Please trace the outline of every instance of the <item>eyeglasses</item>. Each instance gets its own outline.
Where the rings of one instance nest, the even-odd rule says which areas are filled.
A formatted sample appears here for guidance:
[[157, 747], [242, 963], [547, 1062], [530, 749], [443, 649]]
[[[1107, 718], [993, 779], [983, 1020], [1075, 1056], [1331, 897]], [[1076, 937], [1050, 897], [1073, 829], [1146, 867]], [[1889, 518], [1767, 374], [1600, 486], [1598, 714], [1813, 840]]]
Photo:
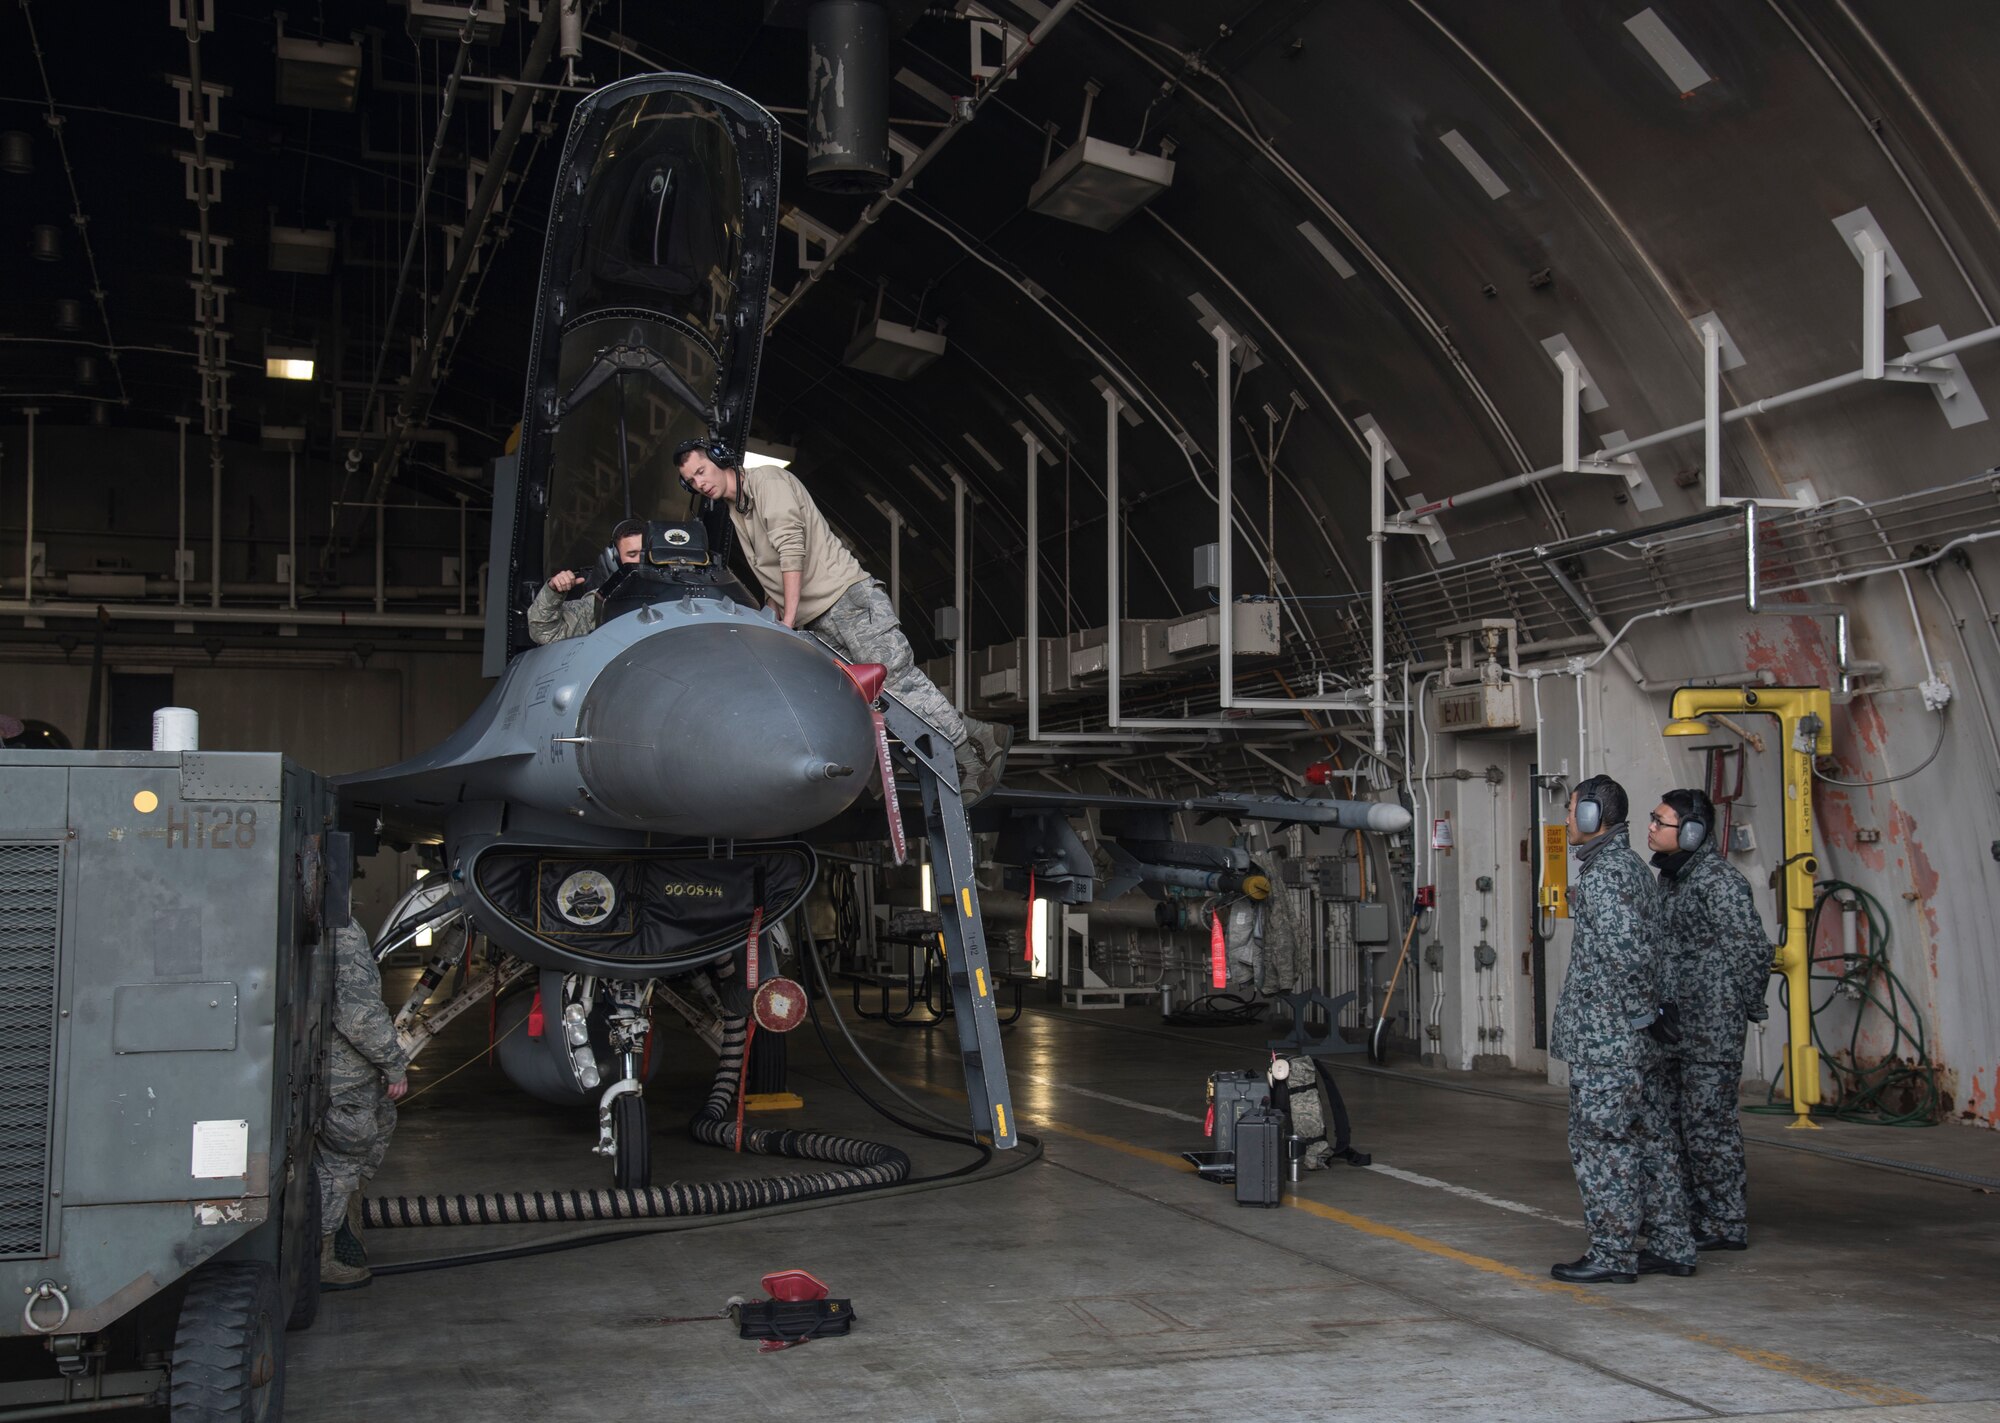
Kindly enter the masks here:
[[1648, 818], [1651, 826], [1664, 830], [1676, 830], [1680, 828], [1678, 823], [1672, 823], [1664, 821], [1655, 813], [1649, 813]]

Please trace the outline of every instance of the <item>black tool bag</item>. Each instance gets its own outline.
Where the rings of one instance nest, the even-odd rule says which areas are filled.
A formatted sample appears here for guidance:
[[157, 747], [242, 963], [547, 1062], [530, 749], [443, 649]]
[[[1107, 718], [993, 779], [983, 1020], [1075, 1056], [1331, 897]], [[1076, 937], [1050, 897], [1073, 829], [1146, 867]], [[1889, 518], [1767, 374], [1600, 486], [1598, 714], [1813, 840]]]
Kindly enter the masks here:
[[731, 1306], [730, 1315], [737, 1325], [740, 1338], [796, 1343], [819, 1338], [847, 1335], [855, 1318], [850, 1299], [821, 1298], [816, 1300], [790, 1301], [770, 1299], [748, 1301]]
[[1238, 1205], [1273, 1207], [1282, 1204], [1284, 1173], [1283, 1135], [1285, 1118], [1279, 1112], [1266, 1108], [1253, 1108], [1238, 1117], [1235, 1134], [1235, 1198]]

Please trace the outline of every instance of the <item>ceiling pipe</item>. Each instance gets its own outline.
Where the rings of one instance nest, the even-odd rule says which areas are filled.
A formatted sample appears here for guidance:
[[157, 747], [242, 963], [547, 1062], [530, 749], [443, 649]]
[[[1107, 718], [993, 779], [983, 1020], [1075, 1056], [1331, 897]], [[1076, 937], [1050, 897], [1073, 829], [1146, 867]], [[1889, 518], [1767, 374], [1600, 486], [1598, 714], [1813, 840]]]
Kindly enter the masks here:
[[385, 613], [306, 609], [219, 607], [190, 610], [165, 604], [31, 603], [21, 600], [0, 600], [0, 615], [28, 615], [46, 618], [94, 619], [101, 613], [118, 620], [245, 624], [274, 627], [289, 625], [477, 631], [483, 629], [483, 618], [450, 614]]
[[1074, 7], [1078, 0], [1058, 0], [1017, 49], [1008, 56], [997, 73], [981, 83], [972, 97], [958, 97], [949, 123], [916, 158], [907, 162], [900, 176], [872, 201], [859, 219], [830, 246], [811, 271], [775, 305], [765, 324], [768, 335], [882, 216], [916, 178], [973, 118], [1026, 58]]

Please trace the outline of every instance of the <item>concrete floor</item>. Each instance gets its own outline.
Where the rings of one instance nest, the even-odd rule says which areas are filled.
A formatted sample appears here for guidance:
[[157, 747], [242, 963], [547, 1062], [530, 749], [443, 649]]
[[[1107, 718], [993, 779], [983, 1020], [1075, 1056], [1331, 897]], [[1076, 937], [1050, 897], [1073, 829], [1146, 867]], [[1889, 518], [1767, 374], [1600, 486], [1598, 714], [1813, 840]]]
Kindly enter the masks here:
[[[1529, 1078], [1339, 1070], [1360, 1145], [1377, 1165], [1309, 1174], [1284, 1209], [1250, 1210], [1188, 1172], [1175, 1153], [1199, 1146], [1205, 1073], [1260, 1062], [1262, 1031], [1164, 1032], [1150, 1013], [1071, 1015], [1031, 1010], [1005, 1036], [1019, 1119], [1046, 1144], [1044, 1159], [1000, 1180], [543, 1256], [377, 1280], [368, 1290], [327, 1296], [316, 1328], [290, 1340], [288, 1416], [291, 1420], [741, 1418], [759, 1415], [886, 1420], [1200, 1419], [1625, 1420], [1743, 1416], [1934, 1423], [2000, 1418], [2000, 1208], [1992, 1193], [1757, 1143], [1752, 1146], [1753, 1249], [1705, 1258], [1696, 1277], [1589, 1289], [1552, 1282], [1547, 1268], [1584, 1248], [1558, 1093]], [[608, 1185], [591, 1123], [520, 1098], [481, 1062], [411, 1101], [376, 1193]], [[806, 1267], [856, 1305], [854, 1334], [767, 1356], [714, 1316], [772, 1268]], [[807, 1109], [764, 1118], [897, 1141], [926, 1172], [966, 1161], [964, 1149], [914, 1139], [871, 1116], [835, 1078], [808, 1027], [792, 1037], [792, 1081]], [[675, 1067], [654, 1094], [656, 1178], [693, 1179], [772, 1167], [688, 1143], [677, 1122], [696, 1105], [706, 1075], [689, 1039], [677, 1039]], [[1812, 1144], [2000, 1177], [2000, 1137], [1950, 1126], [1922, 1132], [1830, 1127]], [[864, 1025], [856, 1029], [877, 1061], [927, 1103], [956, 1116], [961, 1078], [952, 1033]], [[377, 1262], [524, 1242], [561, 1226], [371, 1233]], [[435, 1045], [414, 1086], [434, 1082], [483, 1043], [483, 1022]], [[1778, 1120], [1752, 1118], [1752, 1134], [1781, 1140]]]

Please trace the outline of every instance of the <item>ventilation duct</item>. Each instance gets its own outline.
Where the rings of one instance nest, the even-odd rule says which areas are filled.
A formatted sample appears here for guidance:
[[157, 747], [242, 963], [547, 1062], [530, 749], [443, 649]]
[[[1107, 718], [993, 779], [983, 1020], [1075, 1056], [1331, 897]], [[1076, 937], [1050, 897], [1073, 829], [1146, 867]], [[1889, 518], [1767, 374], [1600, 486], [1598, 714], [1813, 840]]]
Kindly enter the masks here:
[[892, 68], [889, 55], [890, 27], [882, 6], [870, 0], [822, 0], [807, 13], [808, 67], [808, 131], [807, 182], [816, 189], [841, 194], [877, 194], [890, 183], [890, 154], [887, 105]]

